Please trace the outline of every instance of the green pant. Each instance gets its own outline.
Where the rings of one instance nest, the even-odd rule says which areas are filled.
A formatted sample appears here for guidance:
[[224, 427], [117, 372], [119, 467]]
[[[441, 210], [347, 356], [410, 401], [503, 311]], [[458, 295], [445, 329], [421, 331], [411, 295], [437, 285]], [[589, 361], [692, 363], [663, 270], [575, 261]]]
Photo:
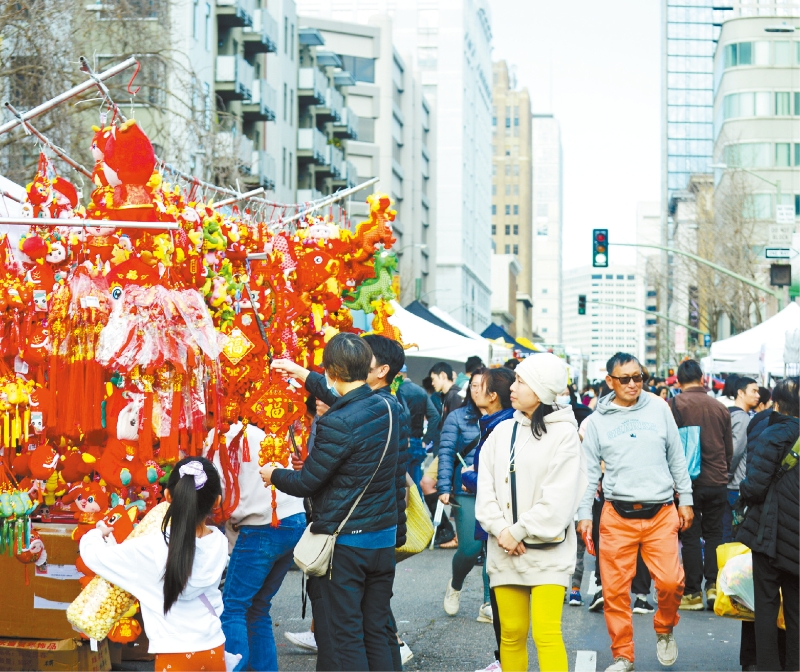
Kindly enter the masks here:
[[[455, 518], [458, 537], [458, 548], [452, 559], [452, 587], [456, 590], [462, 590], [465, 578], [475, 565], [483, 547], [483, 541], [475, 539], [475, 496], [463, 493], [458, 495], [456, 502], [458, 506], [454, 506], [452, 510]], [[484, 582], [484, 602], [490, 602], [488, 582]]]

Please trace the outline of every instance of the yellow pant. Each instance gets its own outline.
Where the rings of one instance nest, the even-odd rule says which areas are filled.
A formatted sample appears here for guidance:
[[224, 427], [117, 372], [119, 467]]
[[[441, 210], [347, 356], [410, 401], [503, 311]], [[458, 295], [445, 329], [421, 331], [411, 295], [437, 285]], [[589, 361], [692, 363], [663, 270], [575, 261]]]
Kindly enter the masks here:
[[568, 672], [568, 660], [561, 629], [561, 619], [565, 588], [557, 585], [524, 586], [504, 585], [495, 588], [495, 594], [498, 606], [501, 630], [500, 659], [503, 672], [516, 672], [528, 670], [527, 637], [532, 624], [532, 633], [538, 656], [540, 671], [545, 672]]

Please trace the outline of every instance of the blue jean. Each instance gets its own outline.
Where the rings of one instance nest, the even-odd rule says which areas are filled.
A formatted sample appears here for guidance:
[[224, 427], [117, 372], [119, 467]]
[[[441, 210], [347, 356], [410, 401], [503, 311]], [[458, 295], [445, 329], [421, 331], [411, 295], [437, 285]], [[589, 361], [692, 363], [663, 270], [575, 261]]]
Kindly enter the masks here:
[[226, 638], [225, 648], [227, 652], [243, 655], [235, 670], [252, 669], [262, 671], [278, 671], [278, 660], [270, 612], [271, 600], [278, 590], [293, 561], [292, 551], [299, 540], [306, 526], [306, 514], [297, 514], [280, 520], [280, 527], [262, 526], [242, 526], [230, 559], [223, 594], [224, 609], [221, 618], [222, 628]]
[[422, 476], [422, 465], [426, 458], [427, 454], [423, 444], [422, 439], [410, 437], [409, 442], [409, 459], [407, 471], [416, 485], [422, 495], [420, 484]]
[[738, 500], [740, 495], [739, 490], [733, 490], [729, 489], [727, 492], [727, 505], [723, 512], [723, 532], [722, 543], [727, 543], [735, 541], [732, 530], [732, 524], [733, 520], [732, 511], [734, 506]]

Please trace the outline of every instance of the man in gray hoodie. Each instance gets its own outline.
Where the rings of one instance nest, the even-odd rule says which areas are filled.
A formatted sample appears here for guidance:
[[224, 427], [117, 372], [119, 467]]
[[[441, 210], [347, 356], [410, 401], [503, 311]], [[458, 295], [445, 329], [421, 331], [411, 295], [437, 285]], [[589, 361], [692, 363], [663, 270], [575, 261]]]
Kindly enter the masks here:
[[[642, 391], [643, 377], [640, 362], [630, 354], [617, 353], [608, 361], [606, 382], [613, 392], [601, 400], [587, 422], [583, 445], [587, 457], [589, 485], [578, 510], [578, 532], [584, 537], [591, 532], [593, 498], [602, 473], [601, 463], [605, 464], [603, 487], [606, 500], [600, 519], [600, 536], [603, 552], [600, 557], [605, 602], [604, 613], [612, 644], [613, 663], [606, 672], [629, 672], [634, 669], [633, 627], [630, 606], [630, 589], [639, 549], [654, 579], [658, 596], [658, 610], [653, 618], [657, 638], [657, 658], [662, 665], [669, 666], [677, 660], [677, 645], [672, 630], [679, 620], [678, 610], [684, 586], [684, 573], [680, 562], [678, 531], [688, 529], [693, 522], [692, 489], [678, 429], [667, 404], [655, 396]], [[674, 491], [680, 496], [680, 506], [674, 507]]]

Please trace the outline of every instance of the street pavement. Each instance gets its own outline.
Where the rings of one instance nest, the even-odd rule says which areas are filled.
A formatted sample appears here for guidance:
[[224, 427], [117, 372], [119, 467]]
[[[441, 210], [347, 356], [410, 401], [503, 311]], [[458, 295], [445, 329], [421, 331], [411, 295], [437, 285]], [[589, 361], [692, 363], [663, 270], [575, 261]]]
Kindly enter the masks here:
[[[405, 670], [480, 670], [492, 662], [495, 643], [492, 625], [476, 622], [483, 595], [481, 571], [476, 567], [467, 578], [461, 597], [461, 610], [457, 616], [448, 618], [441, 605], [449, 576], [453, 551], [438, 549], [424, 552], [398, 565], [392, 606], [402, 639], [408, 643], [415, 656], [406, 666]], [[669, 670], [739, 671], [740, 622], [734, 620], [719, 618], [710, 611], [681, 613], [681, 621], [675, 631], [679, 649], [678, 661]], [[562, 622], [570, 669], [585, 672], [604, 669], [612, 663], [610, 644], [602, 612], [590, 613], [586, 607], [565, 607]], [[273, 601], [272, 612], [281, 671], [314, 670], [316, 657], [292, 646], [282, 634], [309, 629], [311, 615], [309, 602], [307, 619], [301, 620], [301, 573], [291, 570]], [[642, 671], [663, 669], [657, 661], [652, 615], [633, 615], [636, 651], [636, 669]], [[582, 593], [587, 605], [595, 560], [588, 555]], [[530, 669], [539, 669], [533, 642], [529, 639]]]

